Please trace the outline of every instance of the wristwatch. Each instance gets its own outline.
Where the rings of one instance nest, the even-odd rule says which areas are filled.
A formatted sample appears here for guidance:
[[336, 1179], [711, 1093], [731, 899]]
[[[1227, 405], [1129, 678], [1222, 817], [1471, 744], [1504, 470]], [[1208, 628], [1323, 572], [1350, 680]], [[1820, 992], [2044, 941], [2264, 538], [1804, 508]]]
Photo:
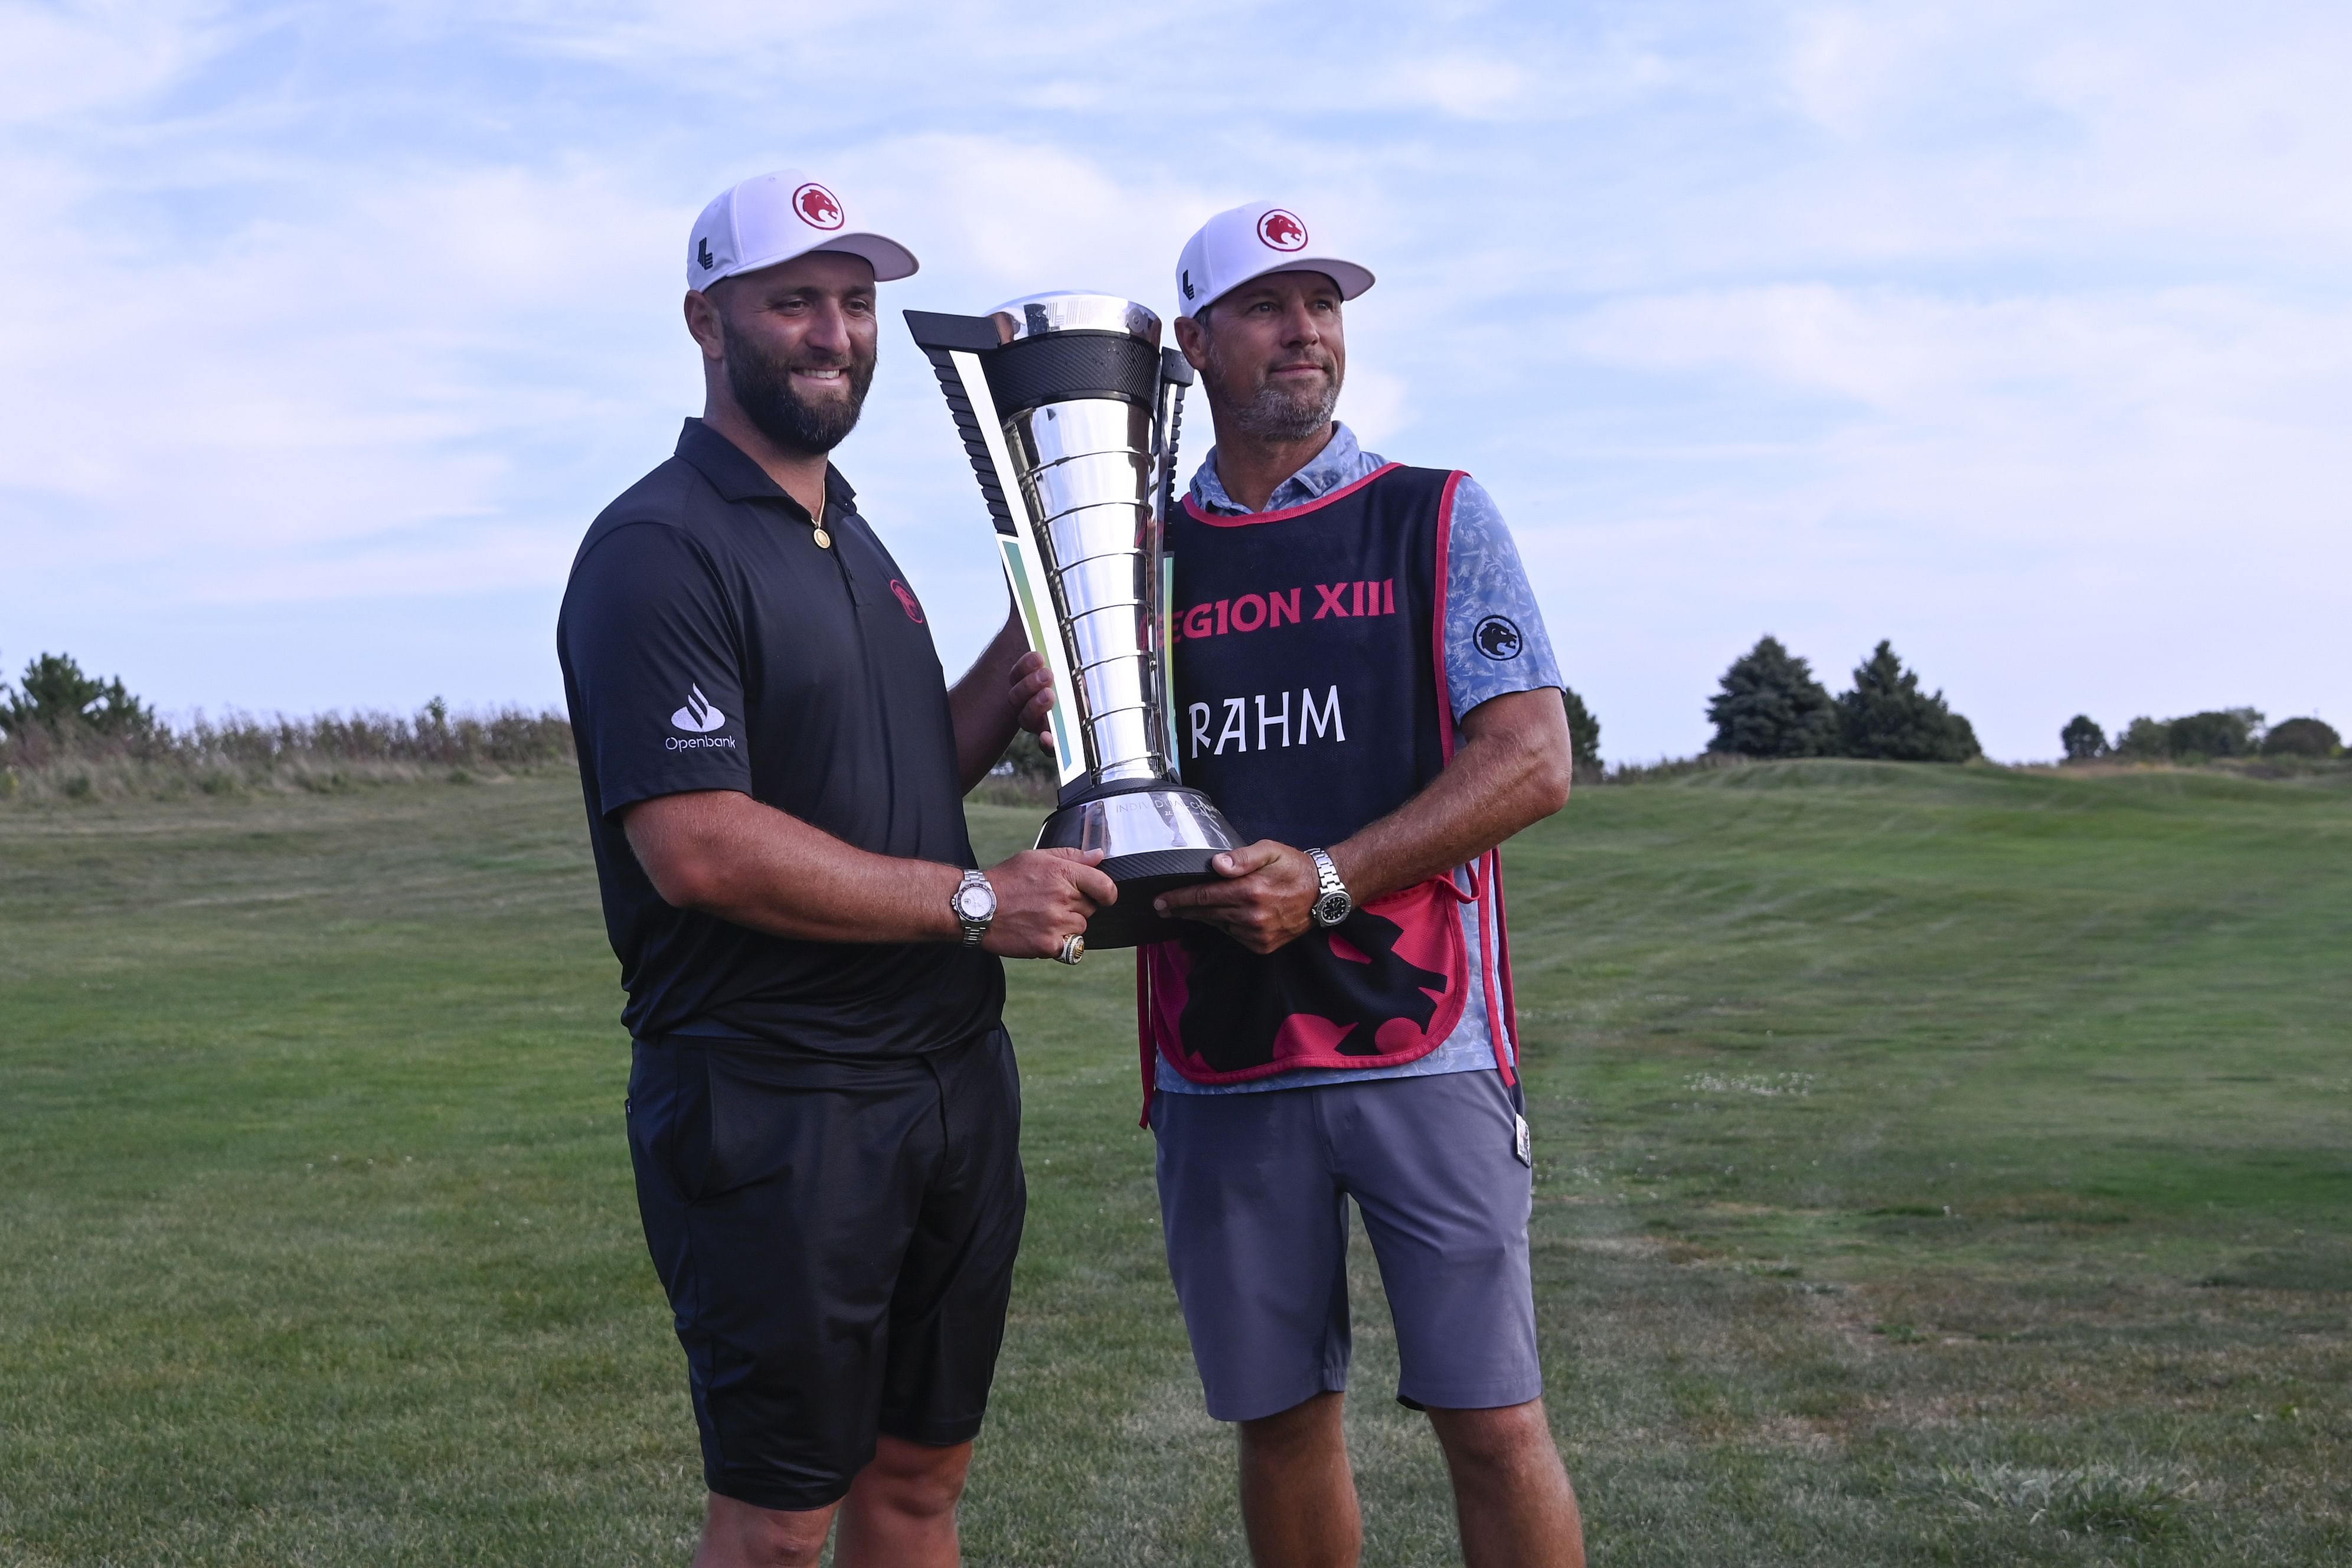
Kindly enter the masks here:
[[1313, 848], [1307, 851], [1318, 869], [1319, 887], [1310, 912], [1316, 926], [1327, 929], [1339, 925], [1348, 919], [1354, 908], [1353, 900], [1328, 854], [1322, 848]]
[[950, 906], [961, 930], [963, 946], [976, 946], [987, 932], [997, 911], [997, 899], [992, 887], [983, 873], [974, 868], [963, 871], [959, 887], [950, 897]]

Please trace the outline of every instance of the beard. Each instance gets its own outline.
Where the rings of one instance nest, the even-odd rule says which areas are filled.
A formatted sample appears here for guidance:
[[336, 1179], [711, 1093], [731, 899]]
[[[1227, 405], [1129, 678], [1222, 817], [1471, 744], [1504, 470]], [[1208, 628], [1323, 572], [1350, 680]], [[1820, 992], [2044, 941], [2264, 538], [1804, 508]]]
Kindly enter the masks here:
[[1258, 366], [1249, 379], [1246, 396], [1235, 396], [1234, 377], [1220, 353], [1213, 332], [1208, 339], [1209, 374], [1205, 379], [1218, 393], [1223, 410], [1241, 432], [1262, 440], [1290, 442], [1307, 439], [1331, 424], [1340, 389], [1341, 375], [1336, 357], [1319, 347], [1305, 356], [1323, 367], [1327, 379], [1317, 388], [1285, 389], [1269, 384], [1267, 367]]
[[[875, 372], [876, 359], [870, 354], [841, 362], [819, 357], [795, 358], [775, 353], [734, 331], [722, 312], [719, 319], [729, 384], [737, 405], [758, 429], [780, 448], [815, 456], [830, 452], [856, 427]], [[814, 404], [799, 396], [790, 380], [794, 370], [842, 368], [846, 371], [847, 397]]]

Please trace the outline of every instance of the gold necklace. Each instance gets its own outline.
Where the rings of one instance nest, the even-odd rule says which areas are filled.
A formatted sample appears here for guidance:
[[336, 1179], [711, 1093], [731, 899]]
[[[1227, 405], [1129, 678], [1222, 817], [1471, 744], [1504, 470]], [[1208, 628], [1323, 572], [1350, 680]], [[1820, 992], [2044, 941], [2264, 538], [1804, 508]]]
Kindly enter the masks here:
[[815, 544], [821, 549], [830, 549], [832, 542], [831, 536], [824, 525], [824, 506], [822, 502], [814, 521], [813, 538]]

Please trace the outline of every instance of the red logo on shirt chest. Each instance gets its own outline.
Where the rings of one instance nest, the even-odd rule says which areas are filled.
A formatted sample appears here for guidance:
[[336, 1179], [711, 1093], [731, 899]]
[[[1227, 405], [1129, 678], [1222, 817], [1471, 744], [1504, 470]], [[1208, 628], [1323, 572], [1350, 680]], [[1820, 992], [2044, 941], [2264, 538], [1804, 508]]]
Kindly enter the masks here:
[[918, 625], [926, 624], [920, 607], [919, 603], [913, 592], [902, 581], [893, 578], [889, 584], [890, 589], [910, 619]]

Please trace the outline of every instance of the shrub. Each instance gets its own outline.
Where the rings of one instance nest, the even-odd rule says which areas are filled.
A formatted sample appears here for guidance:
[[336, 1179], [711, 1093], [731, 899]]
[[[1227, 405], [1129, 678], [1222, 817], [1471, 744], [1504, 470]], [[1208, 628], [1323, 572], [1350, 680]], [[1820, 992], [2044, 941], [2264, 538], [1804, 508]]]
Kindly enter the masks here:
[[2296, 756], [2323, 759], [2336, 756], [2342, 750], [2342, 739], [2334, 728], [2315, 716], [2287, 720], [2270, 729], [2262, 742], [2261, 751], [2264, 756]]
[[996, 770], [999, 775], [1044, 782], [1051, 788], [1058, 782], [1058, 769], [1054, 755], [1046, 750], [1040, 737], [1026, 731], [1020, 731], [1015, 736]]
[[1574, 774], [1580, 778], [1601, 776], [1605, 770], [1599, 745], [1601, 725], [1574, 689], [1562, 687], [1562, 698], [1571, 739]]
[[1878, 760], [1958, 763], [1981, 754], [1969, 721], [1951, 711], [1941, 692], [1921, 693], [1916, 673], [1903, 667], [1887, 640], [1880, 641], [1870, 658], [1855, 668], [1853, 688], [1837, 699], [1842, 752], [1846, 756]]
[[2262, 714], [2249, 708], [2222, 710], [2210, 710], [2171, 720], [2168, 727], [2168, 749], [2174, 757], [2229, 758], [2250, 755], [2254, 749], [2256, 733], [2262, 725]]
[[119, 676], [103, 681], [85, 674], [70, 656], [44, 653], [26, 665], [19, 689], [0, 683], [0, 737], [17, 735], [37, 727], [57, 740], [85, 732], [112, 739], [145, 735], [156, 728], [152, 710], [128, 692]]
[[142, 796], [349, 788], [353, 784], [454, 777], [453, 769], [474, 776], [572, 762], [574, 754], [570, 725], [561, 714], [509, 709], [483, 714], [454, 714], [437, 699], [412, 719], [379, 712], [265, 719], [234, 713], [216, 722], [198, 715], [183, 727], [145, 719], [143, 728], [123, 723], [117, 733], [102, 733], [91, 723], [69, 721], [54, 730], [40, 722], [16, 725], [0, 742], [0, 795], [29, 799]]
[[1058, 795], [1058, 771], [1053, 756], [1036, 736], [1024, 731], [1017, 732], [1006, 752], [970, 794], [979, 800], [996, 805], [1051, 805]]
[[1720, 691], [1708, 703], [1707, 717], [1717, 729], [1708, 751], [1759, 758], [1804, 757], [1832, 754], [1838, 749], [1837, 710], [1825, 689], [1814, 679], [1807, 660], [1791, 655], [1776, 638], [1768, 635], [1729, 667], [1720, 679]]
[[2146, 716], [2134, 718], [2116, 736], [2112, 748], [2115, 755], [2139, 761], [2163, 761], [2170, 756], [2170, 725]]
[[2070, 761], [2093, 760], [2108, 754], [2109, 747], [2105, 734], [2100, 726], [2086, 715], [2077, 714], [2063, 728], [2060, 737], [2066, 759]]

